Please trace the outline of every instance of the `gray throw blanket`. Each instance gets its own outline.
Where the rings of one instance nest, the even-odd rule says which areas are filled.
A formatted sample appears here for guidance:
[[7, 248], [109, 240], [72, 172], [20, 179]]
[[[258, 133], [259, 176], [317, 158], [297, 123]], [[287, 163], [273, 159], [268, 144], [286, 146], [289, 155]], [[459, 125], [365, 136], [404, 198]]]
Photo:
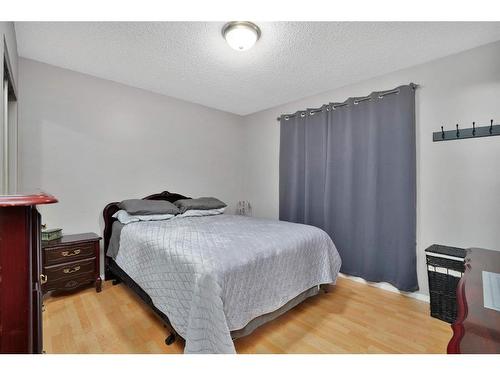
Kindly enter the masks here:
[[156, 307], [168, 316], [174, 328], [186, 340], [185, 353], [234, 353], [235, 349], [229, 331], [241, 329], [255, 317], [274, 311], [296, 296], [315, 285], [335, 282], [341, 263], [340, 257], [330, 237], [322, 230], [308, 225], [231, 215], [216, 216], [177, 218], [164, 221], [131, 223], [124, 226], [121, 232], [119, 253], [116, 258], [116, 263], [148, 293]]

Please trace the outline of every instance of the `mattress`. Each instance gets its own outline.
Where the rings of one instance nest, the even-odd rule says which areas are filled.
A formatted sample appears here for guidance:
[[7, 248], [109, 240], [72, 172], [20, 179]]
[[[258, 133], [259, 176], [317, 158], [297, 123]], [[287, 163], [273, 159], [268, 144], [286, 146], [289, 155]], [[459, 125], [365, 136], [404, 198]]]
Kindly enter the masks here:
[[[232, 215], [217, 215], [204, 217], [176, 218], [164, 221], [131, 223], [117, 229], [118, 236], [111, 236], [116, 248], [111, 245], [107, 255], [114, 256], [116, 262], [151, 298], [155, 306], [168, 317], [173, 327], [186, 340], [185, 353], [235, 353], [230, 331], [252, 330], [252, 322], [258, 318], [287, 307], [290, 301], [317, 285], [335, 283], [341, 263], [340, 257], [330, 237], [320, 229], [307, 225]], [[115, 237], [119, 237], [118, 245]]]

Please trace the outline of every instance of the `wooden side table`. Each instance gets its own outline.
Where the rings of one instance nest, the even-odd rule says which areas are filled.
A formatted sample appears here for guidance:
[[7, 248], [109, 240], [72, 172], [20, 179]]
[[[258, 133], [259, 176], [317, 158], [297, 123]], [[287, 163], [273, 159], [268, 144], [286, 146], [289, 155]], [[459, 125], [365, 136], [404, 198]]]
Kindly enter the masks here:
[[473, 248], [467, 250], [467, 256], [465, 262], [465, 272], [459, 283], [457, 290], [458, 314], [456, 321], [452, 324], [453, 336], [448, 345], [447, 352], [451, 354], [484, 354], [491, 353], [500, 354], [500, 311], [495, 310], [484, 306], [483, 285], [483, 271], [495, 273], [500, 273], [500, 251]]
[[84, 234], [66, 235], [59, 239], [51, 241], [42, 242], [42, 254], [43, 273], [45, 277], [45, 282], [41, 288], [44, 294], [50, 291], [68, 291], [73, 290], [85, 285], [94, 284], [97, 292], [101, 292], [101, 287], [102, 281], [100, 277], [100, 251], [99, 242], [102, 238], [94, 233], [82, 233]]

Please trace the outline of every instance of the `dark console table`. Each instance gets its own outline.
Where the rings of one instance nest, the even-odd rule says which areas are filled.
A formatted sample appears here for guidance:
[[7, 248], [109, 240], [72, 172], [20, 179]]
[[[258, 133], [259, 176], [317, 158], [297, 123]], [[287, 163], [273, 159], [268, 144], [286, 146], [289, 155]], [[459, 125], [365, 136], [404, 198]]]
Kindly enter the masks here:
[[457, 292], [458, 314], [456, 321], [452, 324], [453, 336], [448, 345], [447, 350], [449, 354], [488, 353], [500, 353], [500, 311], [484, 307], [483, 290], [483, 271], [496, 273], [500, 273], [500, 251], [496, 251], [475, 248], [468, 249], [465, 261], [465, 272], [458, 285]]

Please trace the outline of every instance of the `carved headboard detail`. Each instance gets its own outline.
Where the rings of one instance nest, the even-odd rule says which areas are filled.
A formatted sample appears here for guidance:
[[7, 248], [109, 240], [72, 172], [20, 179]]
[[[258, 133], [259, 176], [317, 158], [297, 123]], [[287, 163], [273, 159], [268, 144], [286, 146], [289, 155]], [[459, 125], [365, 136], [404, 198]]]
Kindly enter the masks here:
[[[111, 236], [113, 223], [118, 219], [111, 217], [119, 210], [118, 206], [119, 202], [113, 202], [106, 205], [103, 211], [104, 225], [104, 231], [103, 235], [104, 239], [104, 254], [106, 254]], [[171, 193], [167, 191], [163, 191], [163, 192], [155, 194], [150, 195], [141, 199], [148, 200], [163, 200], [171, 202], [175, 202], [177, 200], [190, 198], [183, 195], [176, 193]]]

